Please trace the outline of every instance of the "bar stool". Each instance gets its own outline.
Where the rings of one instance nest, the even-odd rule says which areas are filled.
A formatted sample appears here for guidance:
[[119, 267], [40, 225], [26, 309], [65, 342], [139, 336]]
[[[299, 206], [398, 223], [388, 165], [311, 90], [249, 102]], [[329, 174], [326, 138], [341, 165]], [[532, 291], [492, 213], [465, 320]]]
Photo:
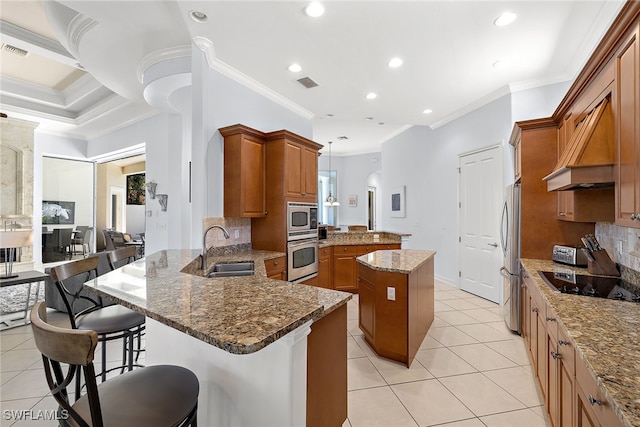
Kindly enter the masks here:
[[[124, 374], [97, 385], [93, 361], [99, 335], [93, 330], [75, 330], [56, 327], [47, 323], [46, 306], [42, 301], [33, 306], [30, 317], [35, 343], [42, 355], [46, 379], [52, 394], [61, 408], [70, 417], [65, 421], [72, 426], [89, 427], [101, 427], [105, 425], [146, 427], [179, 426], [197, 426], [197, 407], [199, 391], [199, 381], [192, 371], [182, 367], [167, 365], [158, 365], [135, 370]], [[67, 388], [73, 380], [74, 375], [80, 376], [81, 369], [84, 374], [88, 392], [70, 405]], [[69, 365], [69, 369], [65, 372], [61, 364]]]
[[[95, 331], [98, 335], [98, 341], [102, 343], [101, 360], [102, 365], [100, 375], [103, 383], [106, 379], [106, 373], [116, 369], [121, 369], [121, 373], [127, 368], [130, 372], [133, 368], [133, 341], [135, 336], [140, 334], [144, 329], [145, 317], [141, 314], [119, 305], [103, 306], [101, 298], [96, 300], [81, 294], [82, 286], [74, 293], [65, 286], [64, 281], [70, 278], [83, 275], [82, 283], [97, 277], [97, 270], [99, 261], [99, 257], [90, 257], [50, 268], [50, 273], [61, 296], [69, 317], [70, 324], [73, 329], [88, 330]], [[123, 339], [122, 354], [122, 366], [106, 369], [106, 342], [118, 339]], [[89, 301], [92, 305], [74, 314], [74, 304], [81, 300]], [[79, 381], [76, 392], [79, 396]]]

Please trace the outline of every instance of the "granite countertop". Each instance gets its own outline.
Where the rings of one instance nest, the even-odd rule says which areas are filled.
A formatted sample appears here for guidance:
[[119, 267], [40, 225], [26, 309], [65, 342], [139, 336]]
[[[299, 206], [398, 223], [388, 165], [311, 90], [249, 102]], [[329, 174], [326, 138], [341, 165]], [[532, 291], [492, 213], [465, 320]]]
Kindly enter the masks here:
[[397, 250], [379, 250], [356, 258], [357, 261], [376, 270], [408, 274], [415, 270], [423, 264], [435, 256], [436, 252], [434, 251], [406, 249], [401, 249]]
[[550, 271], [560, 271], [569, 269], [581, 274], [589, 274], [586, 269], [569, 267], [545, 260], [521, 259], [522, 265], [535, 281], [548, 303], [554, 310], [558, 319], [563, 323], [576, 349], [576, 356], [581, 358], [611, 403], [613, 408], [625, 426], [640, 426], [640, 375], [637, 370], [640, 365], [640, 303], [578, 296], [553, 292], [538, 275], [537, 270]]
[[379, 244], [401, 244], [403, 236], [404, 237], [412, 236], [409, 234], [396, 233], [381, 231], [347, 231], [343, 232], [328, 232], [327, 239], [319, 242], [319, 248], [342, 245], [356, 245]]
[[163, 250], [85, 283], [85, 287], [173, 328], [233, 354], [247, 354], [256, 352], [307, 322], [319, 319], [346, 303], [352, 294], [267, 278], [264, 260], [285, 256], [281, 253], [254, 250], [209, 257], [209, 267], [218, 262], [255, 261], [255, 275], [220, 278], [206, 278], [201, 275], [185, 273], [197, 262], [200, 252], [196, 250]]

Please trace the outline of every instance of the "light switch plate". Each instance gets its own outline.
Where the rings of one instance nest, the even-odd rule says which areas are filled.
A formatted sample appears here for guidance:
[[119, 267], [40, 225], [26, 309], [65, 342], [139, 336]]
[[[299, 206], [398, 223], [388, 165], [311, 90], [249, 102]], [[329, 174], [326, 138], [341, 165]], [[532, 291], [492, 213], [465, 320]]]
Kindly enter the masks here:
[[240, 231], [237, 229], [235, 229], [234, 232], [234, 238], [237, 239], [238, 239], [240, 235]]
[[393, 301], [397, 300], [396, 299], [395, 288], [393, 287], [387, 287], [387, 299]]

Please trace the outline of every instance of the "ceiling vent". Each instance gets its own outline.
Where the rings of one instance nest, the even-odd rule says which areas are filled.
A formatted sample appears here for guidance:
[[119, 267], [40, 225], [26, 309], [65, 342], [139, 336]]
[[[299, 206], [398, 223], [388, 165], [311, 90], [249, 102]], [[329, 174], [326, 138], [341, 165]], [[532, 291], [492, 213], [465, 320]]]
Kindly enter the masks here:
[[297, 80], [297, 81], [306, 88], [309, 89], [318, 86], [318, 84], [313, 80], [309, 77], [304, 77]]
[[14, 46], [3, 42], [2, 46], [2, 50], [22, 57], [26, 57], [27, 56], [29, 52], [27, 51]]

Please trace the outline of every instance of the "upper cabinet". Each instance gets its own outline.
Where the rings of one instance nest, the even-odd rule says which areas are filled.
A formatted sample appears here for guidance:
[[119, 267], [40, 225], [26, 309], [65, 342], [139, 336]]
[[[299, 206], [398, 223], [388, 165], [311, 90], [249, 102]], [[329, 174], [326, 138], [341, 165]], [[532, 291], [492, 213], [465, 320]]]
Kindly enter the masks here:
[[276, 183], [283, 191], [282, 195], [291, 201], [317, 202], [317, 192], [318, 170], [317, 163], [318, 153], [322, 145], [287, 131], [279, 131], [268, 134], [268, 148], [267, 155], [269, 164], [267, 180], [272, 183]]
[[616, 224], [629, 227], [640, 228], [640, 82], [640, 44], [639, 40], [640, 24], [636, 23], [635, 27], [625, 39], [615, 56], [617, 124], [617, 153], [615, 219]]
[[264, 217], [266, 213], [265, 177], [266, 171], [266, 156], [264, 134], [242, 125], [235, 125], [220, 129], [220, 132], [224, 138], [224, 217]]

